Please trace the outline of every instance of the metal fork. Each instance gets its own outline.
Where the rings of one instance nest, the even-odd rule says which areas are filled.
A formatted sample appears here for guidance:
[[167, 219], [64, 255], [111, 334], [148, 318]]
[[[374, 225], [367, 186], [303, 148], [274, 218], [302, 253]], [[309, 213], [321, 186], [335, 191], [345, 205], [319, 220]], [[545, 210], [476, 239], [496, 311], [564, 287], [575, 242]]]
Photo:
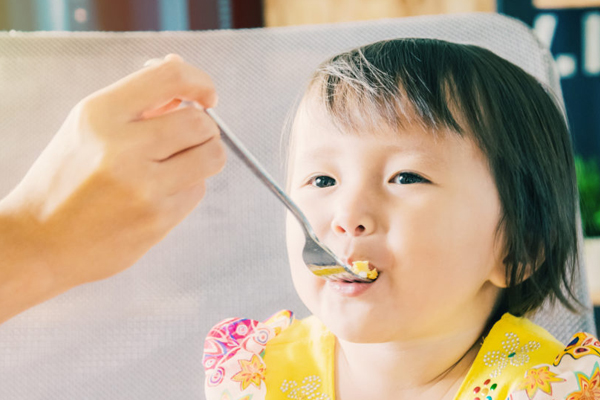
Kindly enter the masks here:
[[292, 213], [299, 222], [303, 229], [305, 237], [305, 243], [302, 255], [304, 262], [311, 272], [320, 277], [334, 281], [342, 281], [373, 282], [375, 279], [364, 278], [356, 274], [332, 252], [329, 248], [319, 241], [305, 216], [297, 206], [275, 182], [272, 178], [256, 159], [210, 107], [204, 110], [218, 125], [222, 134], [222, 139], [228, 146], [246, 165], [259, 179]]

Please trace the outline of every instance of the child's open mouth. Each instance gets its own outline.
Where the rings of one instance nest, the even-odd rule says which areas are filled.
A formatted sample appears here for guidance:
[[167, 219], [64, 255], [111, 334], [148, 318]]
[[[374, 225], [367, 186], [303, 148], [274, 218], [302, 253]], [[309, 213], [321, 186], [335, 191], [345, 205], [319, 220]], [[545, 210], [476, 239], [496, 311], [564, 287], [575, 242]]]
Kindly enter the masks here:
[[[365, 282], [355, 282], [333, 281], [327, 281], [327, 286], [333, 291], [345, 297], [354, 297], [359, 296], [372, 287], [375, 281], [367, 283]], [[352, 261], [352, 268], [353, 272], [361, 276], [376, 280], [379, 276], [376, 266], [370, 265], [368, 261]]]

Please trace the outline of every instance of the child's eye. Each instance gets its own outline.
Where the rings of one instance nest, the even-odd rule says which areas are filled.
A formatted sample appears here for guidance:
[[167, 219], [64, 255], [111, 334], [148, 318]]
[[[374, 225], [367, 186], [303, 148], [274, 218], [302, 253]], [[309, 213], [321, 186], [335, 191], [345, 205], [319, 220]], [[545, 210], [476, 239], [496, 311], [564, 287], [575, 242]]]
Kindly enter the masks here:
[[390, 183], [401, 184], [406, 184], [423, 183], [428, 182], [426, 179], [416, 174], [403, 172], [405, 173], [399, 173], [394, 176], [390, 181]]
[[334, 178], [324, 175], [319, 175], [321, 176], [316, 176], [310, 179], [308, 183], [315, 187], [322, 188], [334, 186], [336, 184], [336, 180]]

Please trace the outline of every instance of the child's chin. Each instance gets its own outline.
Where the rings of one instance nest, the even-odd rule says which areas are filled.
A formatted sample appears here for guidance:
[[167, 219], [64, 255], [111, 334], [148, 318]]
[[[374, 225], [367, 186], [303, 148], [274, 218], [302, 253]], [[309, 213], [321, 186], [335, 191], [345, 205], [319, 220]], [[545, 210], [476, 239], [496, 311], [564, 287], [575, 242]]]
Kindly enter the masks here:
[[350, 329], [346, 328], [340, 330], [340, 332], [336, 334], [332, 329], [332, 331], [337, 338], [344, 341], [352, 343], [369, 344], [391, 342], [390, 338], [387, 338], [379, 332], [375, 332], [369, 331], [363, 327], [356, 327], [358, 328]]
[[392, 341], [393, 339], [390, 333], [391, 329], [383, 324], [379, 324], [368, 317], [362, 318], [358, 313], [353, 317], [342, 320], [338, 317], [332, 318], [328, 321], [323, 321], [328, 328], [335, 336], [341, 340], [353, 343], [382, 343]]

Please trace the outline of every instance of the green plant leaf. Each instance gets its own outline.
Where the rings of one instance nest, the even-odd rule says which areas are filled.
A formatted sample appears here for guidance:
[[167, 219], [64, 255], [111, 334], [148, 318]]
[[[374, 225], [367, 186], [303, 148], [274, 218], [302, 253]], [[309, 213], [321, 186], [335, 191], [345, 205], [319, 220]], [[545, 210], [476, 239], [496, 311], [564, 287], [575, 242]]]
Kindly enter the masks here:
[[600, 169], [595, 159], [584, 160], [581, 156], [575, 156], [575, 165], [577, 176], [577, 184], [579, 193], [581, 214], [584, 231], [584, 236], [589, 237], [600, 236]]

